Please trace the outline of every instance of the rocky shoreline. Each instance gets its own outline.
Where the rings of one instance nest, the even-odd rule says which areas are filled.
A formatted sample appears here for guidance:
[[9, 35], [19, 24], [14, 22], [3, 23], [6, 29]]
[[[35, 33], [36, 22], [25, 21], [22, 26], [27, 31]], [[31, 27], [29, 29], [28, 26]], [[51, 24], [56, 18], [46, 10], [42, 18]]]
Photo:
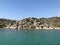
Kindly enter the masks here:
[[56, 17], [46, 18], [38, 18], [40, 19], [36, 18], [32, 17], [33, 18], [27, 18], [20, 20], [14, 20], [4, 19], [0, 19], [0, 28], [4, 28], [13, 29], [60, 29], [60, 17]]
[[[34, 30], [60, 30], [60, 28], [39, 28], [41, 29], [37, 28]], [[9, 27], [3, 27], [6, 29], [18, 29], [16, 27], [12, 27], [8, 28]], [[27, 29], [27, 28], [25, 29], [30, 30], [32, 29]], [[19, 27], [19, 29], [20, 29], [20, 28]]]

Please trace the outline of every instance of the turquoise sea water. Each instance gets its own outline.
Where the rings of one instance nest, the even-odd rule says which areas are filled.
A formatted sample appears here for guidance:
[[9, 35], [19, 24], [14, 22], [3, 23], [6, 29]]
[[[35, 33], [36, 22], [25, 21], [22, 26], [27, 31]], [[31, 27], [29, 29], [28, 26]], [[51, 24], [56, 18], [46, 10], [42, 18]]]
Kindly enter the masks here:
[[60, 45], [60, 30], [20, 30], [14, 29], [16, 30], [10, 29], [0, 29], [0, 45]]

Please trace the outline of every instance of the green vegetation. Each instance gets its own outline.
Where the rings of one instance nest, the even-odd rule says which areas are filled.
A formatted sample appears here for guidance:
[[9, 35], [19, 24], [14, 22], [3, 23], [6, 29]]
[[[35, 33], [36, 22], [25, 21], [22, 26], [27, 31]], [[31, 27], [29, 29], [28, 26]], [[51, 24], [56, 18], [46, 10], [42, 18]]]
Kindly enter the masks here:
[[[19, 27], [17, 26], [21, 26], [19, 25], [23, 26], [27, 27], [27, 25], [29, 29], [29, 27], [32, 28], [37, 28], [35, 27], [41, 25], [46, 24], [51, 25], [55, 27], [60, 27], [60, 17], [56, 17], [46, 18], [40, 18], [38, 19], [33, 17], [31, 18], [26, 18], [19, 21], [15, 20], [4, 19], [0, 19], [0, 28], [7, 27], [8, 25], [13, 26], [13, 25]], [[34, 22], [38, 23], [35, 25]], [[18, 23], [18, 24], [17, 25], [17, 23]]]
[[32, 24], [30, 28], [32, 29], [34, 29], [37, 28], [33, 25]]

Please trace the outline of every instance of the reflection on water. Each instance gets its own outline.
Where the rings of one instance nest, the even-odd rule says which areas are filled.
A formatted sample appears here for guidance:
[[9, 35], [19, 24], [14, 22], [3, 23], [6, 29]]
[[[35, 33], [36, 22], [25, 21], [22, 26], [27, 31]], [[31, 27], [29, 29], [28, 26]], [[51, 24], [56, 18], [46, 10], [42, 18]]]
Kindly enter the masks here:
[[1, 27], [0, 32], [0, 45], [60, 45], [60, 30], [20, 30], [14, 29], [16, 30], [10, 29], [2, 29]]

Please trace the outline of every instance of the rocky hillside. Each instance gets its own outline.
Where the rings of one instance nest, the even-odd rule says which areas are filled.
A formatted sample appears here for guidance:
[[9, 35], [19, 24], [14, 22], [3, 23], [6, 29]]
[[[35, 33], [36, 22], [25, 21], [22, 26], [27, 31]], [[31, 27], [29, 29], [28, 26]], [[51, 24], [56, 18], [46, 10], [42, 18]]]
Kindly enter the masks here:
[[7, 25], [11, 24], [12, 26], [15, 22], [16, 24], [16, 20], [5, 19], [1, 18], [0, 21], [0, 28], [7, 27]]
[[60, 17], [56, 17], [44, 18], [38, 18], [40, 19], [36, 18], [32, 17], [33, 18], [26, 18], [18, 21], [16, 20], [4, 19], [0, 19], [0, 28], [7, 27], [8, 25], [12, 26], [13, 25], [18, 26], [16, 25], [21, 26], [19, 25], [24, 26], [28, 27], [27, 28], [31, 27], [29, 28], [34, 28], [40, 25], [46, 24], [51, 25], [53, 25], [55, 27], [60, 27]]
[[25, 22], [31, 22], [33, 25], [34, 21], [40, 22], [40, 25], [46, 23], [47, 24], [51, 24], [56, 27], [60, 27], [60, 17], [56, 17], [44, 18], [40, 18], [38, 19], [33, 17], [31, 18], [26, 18], [20, 21]]

